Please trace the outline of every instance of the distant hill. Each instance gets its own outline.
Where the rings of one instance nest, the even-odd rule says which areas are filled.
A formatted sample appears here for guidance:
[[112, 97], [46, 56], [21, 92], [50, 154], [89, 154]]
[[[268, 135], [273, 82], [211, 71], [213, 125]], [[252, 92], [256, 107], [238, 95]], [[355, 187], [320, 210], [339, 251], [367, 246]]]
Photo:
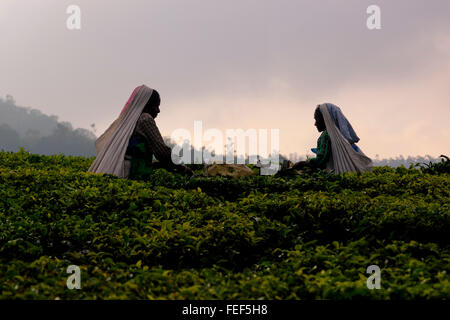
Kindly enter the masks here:
[[9, 151], [18, 151], [20, 146], [33, 153], [48, 155], [63, 153], [63, 154], [77, 156], [96, 156], [95, 143], [96, 136], [90, 130], [79, 128], [73, 129], [71, 122], [59, 122], [57, 116], [44, 114], [39, 110], [26, 107], [17, 106], [13, 98], [9, 95], [4, 99], [0, 98], [0, 150]]
[[21, 107], [16, 105], [14, 99], [10, 96], [6, 96], [6, 100], [0, 99], [0, 124], [7, 124], [17, 132], [22, 138], [30, 132], [34, 134], [38, 134], [41, 136], [47, 136], [52, 134], [58, 123], [58, 117], [54, 115], [45, 115], [39, 110], [28, 107]]

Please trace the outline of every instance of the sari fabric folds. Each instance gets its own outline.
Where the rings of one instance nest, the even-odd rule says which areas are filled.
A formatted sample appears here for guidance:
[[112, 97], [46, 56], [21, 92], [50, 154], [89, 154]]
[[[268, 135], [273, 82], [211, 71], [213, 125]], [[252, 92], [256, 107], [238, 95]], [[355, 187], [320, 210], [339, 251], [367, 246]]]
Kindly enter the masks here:
[[346, 172], [365, 172], [371, 170], [372, 160], [364, 154], [359, 147], [357, 152], [352, 146], [353, 143], [359, 141], [359, 139], [348, 121], [337, 106], [329, 104], [323, 104], [318, 107], [322, 113], [327, 131], [331, 140], [331, 156], [327, 164], [327, 170], [338, 174]]

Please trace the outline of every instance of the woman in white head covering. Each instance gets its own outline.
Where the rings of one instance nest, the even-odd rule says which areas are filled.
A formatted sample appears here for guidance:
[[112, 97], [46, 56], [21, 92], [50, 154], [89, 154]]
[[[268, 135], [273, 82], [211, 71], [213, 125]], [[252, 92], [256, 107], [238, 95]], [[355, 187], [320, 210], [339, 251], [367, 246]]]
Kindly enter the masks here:
[[[125, 156], [130, 143], [130, 139], [136, 128], [137, 124], [140, 124], [139, 128], [144, 139], [152, 141], [144, 141], [152, 147], [156, 147], [164, 153], [166, 162], [170, 162], [170, 168], [185, 173], [190, 173], [190, 169], [186, 168], [185, 166], [173, 164], [170, 158], [170, 148], [165, 145], [154, 121], [154, 119], [159, 112], [159, 94], [154, 90], [144, 85], [136, 87], [124, 107], [120, 115], [100, 137], [96, 141], [97, 156], [88, 171], [95, 173], [103, 173], [115, 175], [121, 178], [129, 178], [133, 159], [126, 160]], [[152, 154], [147, 158], [152, 159]], [[148, 132], [147, 128], [151, 129]], [[150, 98], [155, 97], [155, 99]]]
[[327, 169], [329, 171], [338, 174], [346, 172], [363, 172], [371, 170], [372, 161], [356, 145], [359, 139], [350, 123], [344, 115], [339, 107], [330, 103], [325, 103], [317, 106], [315, 113], [316, 126], [318, 131], [322, 133], [318, 140], [318, 144], [316, 153], [318, 157], [305, 161], [300, 161], [294, 165], [293, 169], [300, 169], [306, 166], [323, 169]]

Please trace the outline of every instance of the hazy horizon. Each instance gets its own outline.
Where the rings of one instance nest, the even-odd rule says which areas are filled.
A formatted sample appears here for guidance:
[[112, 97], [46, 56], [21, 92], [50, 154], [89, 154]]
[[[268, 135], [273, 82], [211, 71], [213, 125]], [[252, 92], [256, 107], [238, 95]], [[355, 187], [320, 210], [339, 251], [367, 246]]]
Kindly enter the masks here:
[[[369, 157], [389, 158], [401, 155], [438, 155], [448, 153], [450, 137], [448, 130], [450, 91], [450, 3], [446, 1], [381, 1], [351, 0], [344, 4], [333, 1], [227, 1], [127, 1], [86, 0], [70, 1], [44, 0], [32, 3], [24, 0], [4, 0], [0, 5], [0, 29], [2, 33], [0, 69], [0, 98], [11, 94], [19, 106], [31, 107], [82, 128], [90, 129], [90, 124], [96, 123], [98, 137], [119, 114], [132, 91], [138, 85], [145, 84], [158, 90], [162, 98], [160, 114], [156, 121], [164, 137], [179, 127], [193, 130], [193, 120], [202, 120], [205, 129], [254, 128], [280, 128], [280, 153], [305, 155], [315, 145], [319, 134], [314, 126], [313, 114], [316, 104], [330, 102], [341, 107], [361, 140], [358, 144]], [[381, 7], [381, 30], [368, 30], [366, 26], [366, 9], [371, 3]], [[81, 30], [66, 29], [67, 7], [73, 3], [81, 8]]]

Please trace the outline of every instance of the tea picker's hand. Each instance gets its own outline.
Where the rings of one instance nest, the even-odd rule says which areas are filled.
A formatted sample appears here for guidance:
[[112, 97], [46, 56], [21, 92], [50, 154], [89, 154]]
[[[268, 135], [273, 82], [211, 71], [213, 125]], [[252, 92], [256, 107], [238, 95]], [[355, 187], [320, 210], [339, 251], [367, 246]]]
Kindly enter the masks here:
[[296, 163], [295, 163], [293, 167], [291, 168], [297, 170], [298, 170], [302, 169], [308, 165], [308, 162], [306, 161], [300, 161]]

